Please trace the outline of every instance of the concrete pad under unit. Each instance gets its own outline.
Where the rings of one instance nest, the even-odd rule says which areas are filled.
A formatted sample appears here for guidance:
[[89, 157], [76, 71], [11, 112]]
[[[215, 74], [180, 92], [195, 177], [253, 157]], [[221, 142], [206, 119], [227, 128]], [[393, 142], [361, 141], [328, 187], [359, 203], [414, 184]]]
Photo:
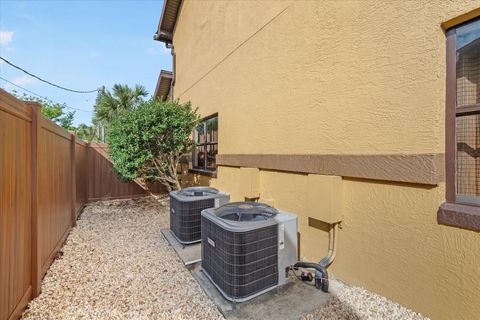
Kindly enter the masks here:
[[170, 229], [162, 229], [161, 232], [166, 239], [183, 262], [185, 266], [186, 266], [198, 263], [201, 261], [201, 242], [193, 244], [185, 245], [179, 242]]
[[189, 267], [194, 277], [208, 296], [214, 302], [226, 319], [259, 319], [266, 320], [270, 319], [274, 320], [283, 319], [281, 320], [297, 319], [312, 312], [319, 307], [324, 305], [328, 302], [330, 295], [317, 289], [312, 285], [303, 282], [292, 277], [286, 284], [278, 289], [272, 290], [251, 300], [241, 303], [237, 303], [234, 308], [232, 303], [224, 298], [222, 295], [202, 271], [200, 263]]
[[291, 277], [287, 283], [279, 289], [275, 289], [243, 303], [237, 303], [234, 308], [232, 303], [223, 297], [222, 295], [202, 271], [201, 266], [201, 243], [186, 245], [182, 245], [172, 233], [170, 229], [161, 229], [163, 235], [186, 266], [187, 266], [201, 287], [207, 295], [215, 304], [226, 319], [246, 319], [279, 320], [299, 319], [302, 316], [312, 312], [317, 308], [327, 303], [330, 297], [330, 295], [315, 288], [313, 284], [308, 284]]

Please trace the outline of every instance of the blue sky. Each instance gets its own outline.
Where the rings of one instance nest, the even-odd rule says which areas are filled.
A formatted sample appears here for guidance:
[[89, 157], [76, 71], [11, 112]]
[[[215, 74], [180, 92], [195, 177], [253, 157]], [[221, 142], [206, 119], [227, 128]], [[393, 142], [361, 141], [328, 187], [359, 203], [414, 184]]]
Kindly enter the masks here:
[[[76, 1], [10, 1], [0, 0], [0, 56], [45, 79], [57, 84], [77, 90], [93, 90], [103, 85], [110, 89], [116, 82], [130, 85], [143, 84], [152, 95], [161, 69], [171, 70], [171, 54], [162, 43], [152, 40], [162, 11], [162, 0], [110, 1], [96, 1], [92, 0]], [[92, 111], [96, 94], [78, 94], [66, 92], [50, 86], [28, 76], [0, 61], [0, 76], [52, 100], [65, 103], [72, 107]], [[74, 124], [90, 123], [92, 113], [77, 111]], [[0, 79], [0, 86], [9, 92], [15, 88]]]

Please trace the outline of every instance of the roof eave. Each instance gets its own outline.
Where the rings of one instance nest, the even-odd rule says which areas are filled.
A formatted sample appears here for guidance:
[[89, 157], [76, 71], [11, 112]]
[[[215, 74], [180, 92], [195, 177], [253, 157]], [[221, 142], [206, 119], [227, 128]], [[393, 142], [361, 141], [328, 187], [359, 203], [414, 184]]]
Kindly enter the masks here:
[[154, 34], [154, 40], [155, 40], [167, 43], [172, 43], [173, 38], [173, 34], [170, 32], [159, 30]]
[[156, 33], [154, 35], [154, 40], [160, 41], [167, 44], [171, 44], [173, 40], [173, 33], [177, 20], [182, 0], [164, 0], [161, 17], [158, 25]]
[[173, 74], [171, 71], [161, 70], [158, 79], [154, 95], [154, 97], [161, 98], [159, 99], [165, 100], [168, 98], [171, 84], [173, 78]]

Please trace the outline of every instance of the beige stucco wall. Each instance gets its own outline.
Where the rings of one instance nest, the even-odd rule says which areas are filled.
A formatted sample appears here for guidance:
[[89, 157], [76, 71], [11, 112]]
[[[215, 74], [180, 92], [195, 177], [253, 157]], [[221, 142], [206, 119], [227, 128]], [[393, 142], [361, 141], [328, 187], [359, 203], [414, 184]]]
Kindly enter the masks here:
[[[177, 75], [174, 95], [182, 101], [191, 100], [204, 116], [219, 112], [219, 153], [224, 154], [396, 154], [444, 153], [445, 37], [440, 23], [479, 7], [480, 1], [257, 1], [185, 1], [182, 6], [174, 36]], [[434, 319], [476, 319], [480, 317], [480, 235], [475, 232], [437, 225], [436, 210], [444, 198], [444, 185], [425, 186], [343, 178], [335, 187], [341, 195], [342, 227], [339, 236], [338, 256], [332, 267], [332, 274], [353, 284], [364, 286]], [[307, 193], [311, 179], [308, 175], [260, 170], [252, 181], [251, 171], [219, 166], [217, 179], [203, 179], [189, 182], [208, 183], [232, 193], [232, 200], [241, 200], [247, 192], [258, 192], [261, 200], [298, 214], [302, 257], [316, 261], [326, 253], [327, 232], [308, 226], [308, 219], [327, 209], [323, 205], [328, 199], [319, 191], [317, 204], [313, 204]]]

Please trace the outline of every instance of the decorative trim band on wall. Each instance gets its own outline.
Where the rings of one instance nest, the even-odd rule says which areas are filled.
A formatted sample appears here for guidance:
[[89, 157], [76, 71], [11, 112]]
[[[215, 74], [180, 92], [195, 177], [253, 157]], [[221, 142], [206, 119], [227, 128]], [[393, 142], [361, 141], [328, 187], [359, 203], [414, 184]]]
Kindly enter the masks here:
[[294, 154], [290, 155], [280, 154], [218, 154], [217, 159], [218, 166], [250, 167], [264, 169], [311, 174], [332, 175], [356, 178], [402, 182], [432, 185], [437, 185], [444, 180], [444, 154], [400, 154], [378, 155], [361, 155], [301, 154]]
[[443, 203], [437, 212], [437, 223], [462, 228], [475, 231], [480, 232], [480, 208], [476, 206], [451, 203]]

